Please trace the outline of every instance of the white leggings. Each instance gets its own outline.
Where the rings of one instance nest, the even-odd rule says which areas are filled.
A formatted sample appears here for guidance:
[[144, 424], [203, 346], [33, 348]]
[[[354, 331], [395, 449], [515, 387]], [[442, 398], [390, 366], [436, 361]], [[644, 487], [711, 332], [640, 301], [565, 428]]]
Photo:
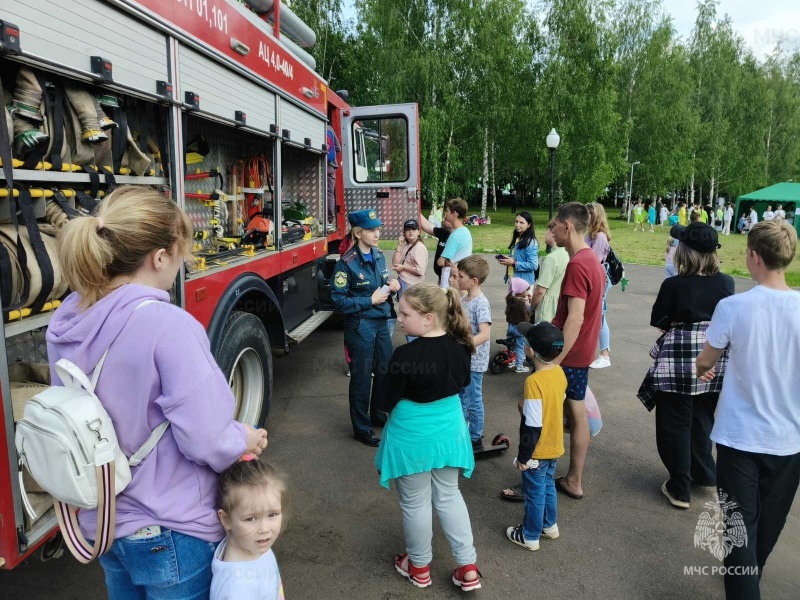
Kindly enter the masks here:
[[476, 554], [468, 511], [458, 486], [459, 468], [446, 467], [412, 475], [404, 476], [395, 479], [403, 518], [403, 525], [407, 549], [410, 560], [415, 566], [422, 567], [428, 565], [432, 560], [432, 505], [435, 509], [457, 565], [462, 566], [475, 563]]

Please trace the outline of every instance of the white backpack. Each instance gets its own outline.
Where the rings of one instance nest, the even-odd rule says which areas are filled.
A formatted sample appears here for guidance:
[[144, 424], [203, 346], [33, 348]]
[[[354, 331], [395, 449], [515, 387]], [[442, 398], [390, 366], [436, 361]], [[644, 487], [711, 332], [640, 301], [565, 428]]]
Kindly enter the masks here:
[[[77, 560], [86, 564], [109, 550], [114, 540], [115, 516], [115, 497], [131, 482], [130, 466], [137, 466], [156, 445], [170, 424], [167, 420], [158, 425], [144, 444], [129, 460], [119, 446], [113, 423], [94, 391], [107, 355], [107, 349], [94, 369], [91, 381], [75, 364], [63, 358], [56, 363], [55, 369], [62, 382], [62, 386], [53, 385], [37, 394], [26, 403], [23, 418], [16, 423], [15, 443], [20, 459], [36, 482], [53, 497], [56, 515], [66, 544]], [[86, 541], [78, 525], [76, 508], [97, 509], [96, 539], [93, 546]], [[23, 500], [28, 510], [32, 511], [23, 487]], [[137, 306], [135, 310], [156, 300], [147, 300]]]

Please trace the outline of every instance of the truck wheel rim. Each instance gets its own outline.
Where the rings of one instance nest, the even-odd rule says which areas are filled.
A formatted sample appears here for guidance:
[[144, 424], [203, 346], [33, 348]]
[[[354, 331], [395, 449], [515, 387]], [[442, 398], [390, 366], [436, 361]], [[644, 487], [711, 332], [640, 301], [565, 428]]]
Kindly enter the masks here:
[[243, 423], [256, 426], [260, 415], [264, 397], [264, 380], [262, 360], [253, 348], [244, 348], [237, 357], [232, 368], [229, 384], [235, 400], [234, 418]]

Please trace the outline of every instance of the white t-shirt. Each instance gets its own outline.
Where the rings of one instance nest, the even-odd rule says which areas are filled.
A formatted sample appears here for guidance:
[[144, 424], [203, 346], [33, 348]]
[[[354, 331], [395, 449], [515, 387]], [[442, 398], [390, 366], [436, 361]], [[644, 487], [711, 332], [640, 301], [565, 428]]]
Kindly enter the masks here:
[[755, 210], [751, 210], [750, 213], [750, 222], [752, 226], [758, 222], [758, 218], [757, 214]]
[[731, 221], [733, 217], [734, 212], [732, 208], [731, 207], [727, 207], [724, 211], [724, 221]]
[[767, 211], [763, 212], [763, 220], [771, 220], [774, 218], [775, 214], [773, 211]]
[[756, 285], [752, 290], [726, 298], [719, 302], [706, 333], [710, 346], [721, 349], [730, 345], [730, 356], [720, 397], [716, 411], [716, 420], [710, 437], [713, 441], [742, 451], [782, 456], [800, 453], [800, 403], [797, 398], [800, 382], [800, 293], [793, 291], [780, 291]]
[[786, 212], [782, 209], [780, 209], [775, 211], [775, 218], [785, 219], [786, 217]]
[[228, 537], [219, 544], [212, 561], [212, 580], [210, 592], [210, 600], [284, 600], [284, 595], [282, 583], [275, 555], [271, 549], [254, 561], [246, 561], [224, 562], [221, 558], [224, 554]]

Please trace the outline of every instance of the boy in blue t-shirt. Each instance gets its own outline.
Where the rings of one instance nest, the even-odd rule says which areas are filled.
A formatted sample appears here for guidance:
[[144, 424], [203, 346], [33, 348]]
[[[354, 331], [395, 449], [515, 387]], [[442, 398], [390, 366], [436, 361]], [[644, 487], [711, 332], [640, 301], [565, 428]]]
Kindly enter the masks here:
[[462, 305], [471, 324], [476, 349], [471, 358], [471, 373], [470, 384], [459, 393], [465, 418], [467, 420], [474, 452], [482, 450], [482, 442], [484, 423], [484, 410], [482, 394], [483, 373], [488, 369], [490, 344], [491, 308], [488, 300], [481, 290], [481, 285], [488, 276], [489, 266], [485, 259], [477, 255], [471, 255], [457, 262], [458, 274], [458, 288], [467, 294], [462, 299]]
[[441, 255], [436, 264], [442, 267], [442, 273], [440, 279], [440, 287], [448, 288], [449, 267], [472, 254], [472, 238], [469, 229], [463, 225], [468, 209], [467, 202], [460, 198], [453, 198], [446, 203], [445, 218], [451, 225], [452, 229]]

